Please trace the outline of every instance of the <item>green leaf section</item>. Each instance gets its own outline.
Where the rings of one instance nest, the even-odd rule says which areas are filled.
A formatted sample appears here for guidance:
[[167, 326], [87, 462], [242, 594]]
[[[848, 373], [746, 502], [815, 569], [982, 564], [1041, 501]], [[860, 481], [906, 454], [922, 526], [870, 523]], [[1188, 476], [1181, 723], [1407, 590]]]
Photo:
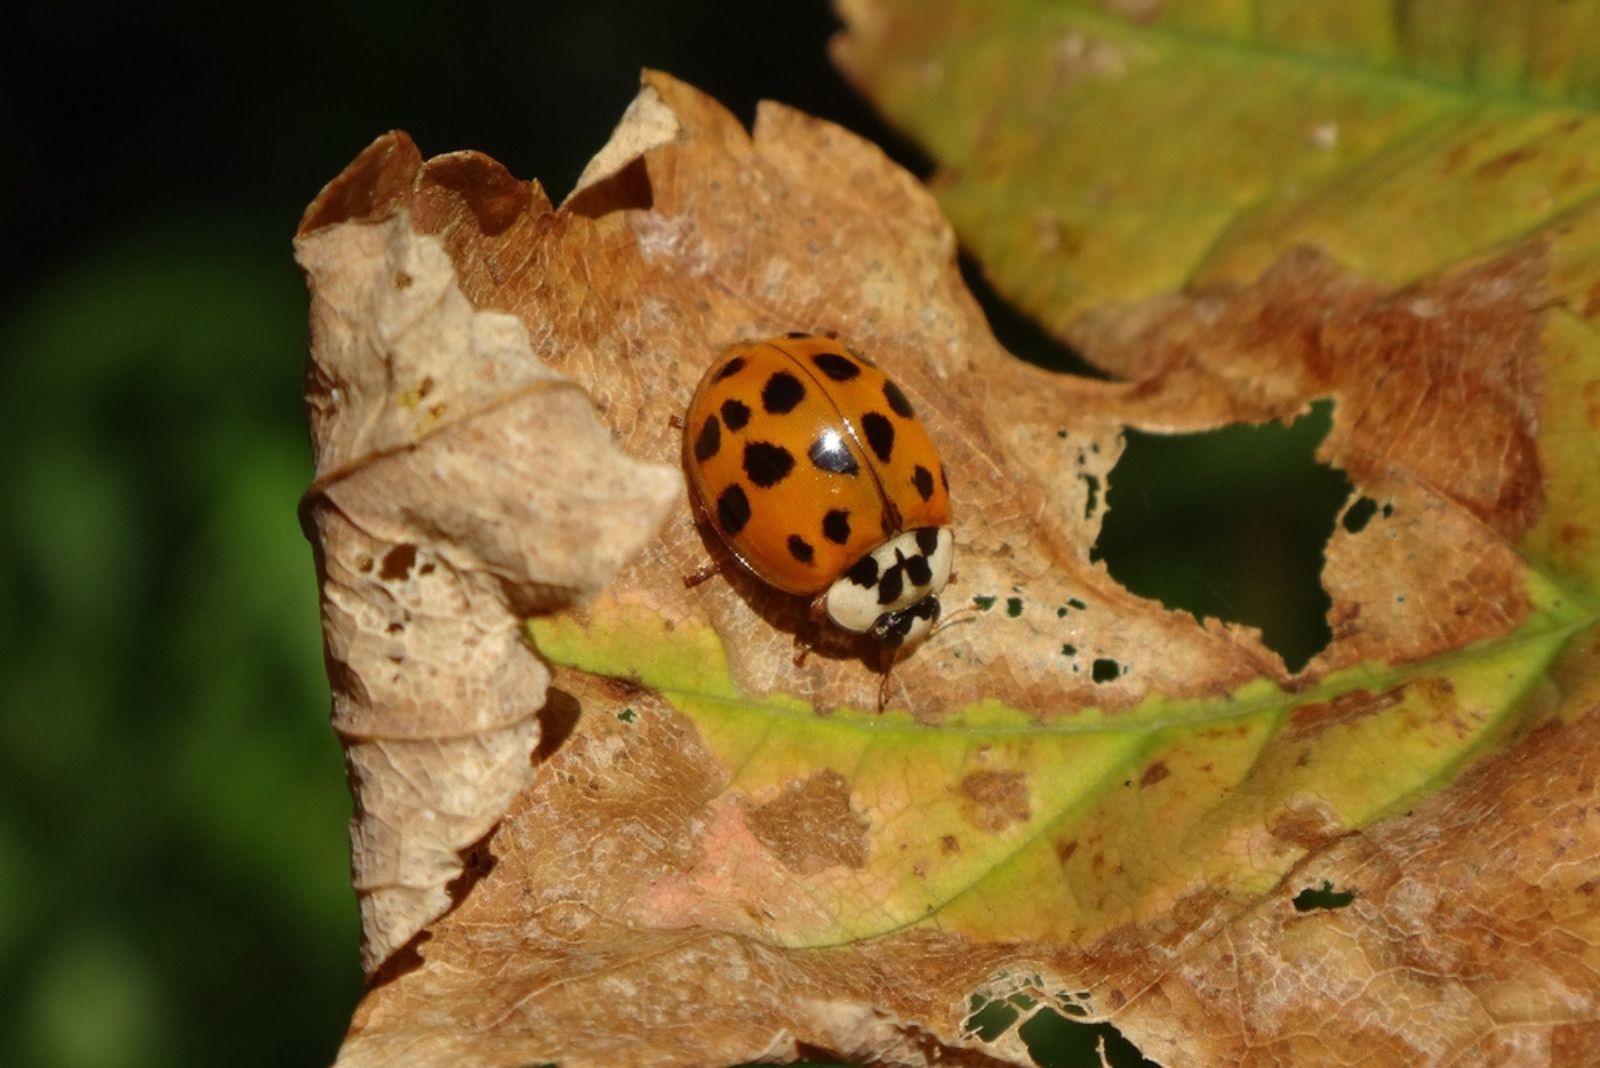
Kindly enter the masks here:
[[1083, 312], [1109, 302], [1135, 300], [1224, 277], [1250, 280], [1290, 247], [1311, 243], [1367, 277], [1399, 285], [1551, 227], [1552, 254], [1593, 264], [1595, 228], [1586, 217], [1600, 183], [1600, 125], [1588, 111], [1600, 92], [1600, 9], [1589, 3], [1495, 3], [1167, 3], [1146, 23], [1108, 13], [1100, 3], [887, 0], [843, 5], [854, 23], [846, 55], [880, 108], [927, 146], [948, 170], [937, 186], [941, 203], [1004, 294], [1064, 335]]
[[[1244, 896], [1268, 890], [1304, 852], [1303, 840], [1361, 824], [1449, 780], [1458, 768], [1521, 719], [1516, 712], [1571, 634], [1600, 617], [1598, 608], [1535, 577], [1529, 583], [1535, 611], [1516, 632], [1413, 666], [1365, 665], [1293, 696], [1262, 680], [1220, 699], [1183, 701], [1153, 696], [1126, 713], [1086, 710], [1047, 722], [993, 700], [957, 710], [937, 725], [917, 723], [902, 710], [882, 714], [845, 708], [820, 716], [799, 696], [741, 697], [715, 631], [689, 620], [669, 628], [649, 609], [601, 601], [584, 620], [556, 616], [529, 622], [530, 637], [554, 663], [602, 675], [635, 679], [690, 717], [728, 774], [727, 791], [759, 801], [816, 772], [833, 769], [848, 781], [853, 808], [867, 818], [870, 846], [865, 866], [791, 875], [793, 892], [817, 905], [775, 936], [797, 947], [841, 944], [925, 923], [983, 938], [1083, 942], [1118, 925], [1160, 914], [1184, 894], [1203, 889]], [[1298, 726], [1328, 714], [1340, 698], [1364, 706], [1361, 714], [1301, 731]]]

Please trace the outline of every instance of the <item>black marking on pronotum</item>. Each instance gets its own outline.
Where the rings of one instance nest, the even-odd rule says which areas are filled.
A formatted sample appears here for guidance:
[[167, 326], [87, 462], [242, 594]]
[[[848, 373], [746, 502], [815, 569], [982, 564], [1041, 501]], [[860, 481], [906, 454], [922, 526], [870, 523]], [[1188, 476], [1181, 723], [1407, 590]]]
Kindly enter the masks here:
[[932, 473], [926, 468], [918, 464], [914, 469], [912, 480], [913, 484], [919, 495], [925, 501], [930, 500], [934, 490], [934, 483]]
[[883, 393], [891, 408], [895, 413], [903, 418], [909, 419], [914, 417], [914, 410], [911, 404], [904, 394], [894, 382], [886, 379], [883, 389]]
[[869, 555], [863, 557], [846, 572], [846, 577], [853, 583], [864, 588], [869, 588], [876, 584], [878, 580], [879, 569], [877, 560], [873, 556]]
[[819, 437], [808, 450], [808, 456], [813, 465], [822, 470], [837, 474], [856, 475], [859, 470], [857, 461], [841, 438], [836, 434], [825, 432], [823, 436]]
[[762, 403], [766, 412], [773, 414], [785, 414], [793, 410], [805, 396], [805, 388], [798, 378], [784, 371], [778, 371], [771, 375], [762, 391]]
[[695, 458], [701, 462], [705, 462], [716, 455], [720, 447], [720, 423], [715, 415], [711, 415], [707, 419], [694, 443], [693, 449]]
[[938, 544], [938, 529], [929, 527], [920, 529], [915, 532], [915, 540], [920, 551], [925, 555], [932, 555]]
[[927, 586], [931, 583], [932, 575], [931, 567], [926, 556], [917, 555], [904, 560], [905, 573], [914, 586], [921, 587]]
[[742, 370], [745, 365], [745, 361], [743, 357], [734, 357], [717, 372], [712, 381], [721, 381], [728, 378]]
[[848, 510], [833, 509], [829, 511], [825, 516], [822, 523], [822, 532], [827, 540], [836, 544], [842, 545], [848, 542], [851, 532]]
[[790, 535], [787, 540], [788, 550], [793, 557], [801, 563], [809, 565], [814, 562], [814, 551], [812, 546], [804, 539], [798, 535]]
[[903, 561], [891, 567], [884, 572], [878, 583], [878, 604], [887, 604], [896, 600], [902, 595], [904, 584], [903, 575]]
[[743, 457], [743, 470], [752, 483], [761, 488], [770, 488], [785, 478], [794, 467], [794, 459], [787, 449], [770, 442], [749, 442], [745, 447]]
[[726, 488], [718, 498], [716, 509], [719, 523], [724, 532], [730, 536], [736, 536], [744, 527], [752, 515], [749, 501], [742, 487], [735, 484]]
[[864, 415], [861, 421], [863, 430], [870, 446], [881, 462], [888, 462], [892, 453], [895, 434], [894, 428], [886, 416], [876, 412], [869, 412]]
[[742, 430], [749, 420], [751, 412], [748, 406], [735, 399], [728, 399], [721, 406], [722, 417], [729, 430], [736, 432]]
[[846, 381], [856, 378], [860, 373], [860, 368], [846, 356], [836, 353], [824, 352], [813, 355], [813, 362], [827, 377], [835, 381]]

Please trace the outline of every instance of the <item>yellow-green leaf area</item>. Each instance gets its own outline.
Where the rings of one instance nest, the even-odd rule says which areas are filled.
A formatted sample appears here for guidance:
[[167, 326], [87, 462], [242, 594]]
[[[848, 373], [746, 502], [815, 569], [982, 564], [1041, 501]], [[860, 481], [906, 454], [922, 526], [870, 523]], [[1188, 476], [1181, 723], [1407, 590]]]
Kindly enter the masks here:
[[557, 664], [635, 680], [689, 717], [727, 775], [721, 794], [745, 806], [765, 804], [816, 775], [838, 775], [865, 830], [861, 862], [751, 876], [740, 889], [762, 900], [804, 901], [773, 919], [762, 935], [796, 947], [846, 944], [924, 923], [986, 939], [1037, 938], [1082, 943], [1118, 926], [1156, 917], [1190, 894], [1218, 893], [1244, 900], [1270, 889], [1313, 844], [1363, 824], [1449, 782], [1470, 757], [1525, 723], [1529, 694], [1573, 632], [1600, 617], [1595, 608], [1534, 576], [1529, 589], [1537, 609], [1517, 631], [1415, 665], [1366, 665], [1343, 671], [1296, 695], [1260, 679], [1232, 695], [1180, 702], [1154, 697], [1121, 714], [1089, 709], [1040, 720], [990, 700], [935, 722], [918, 722], [902, 710], [883, 714], [847, 709], [821, 714], [793, 695], [740, 696], [714, 630], [689, 620], [668, 625], [645, 607], [601, 599], [583, 615], [533, 619], [528, 629], [541, 654]]
[[[1478, 13], [1407, 3], [1164, 4], [1148, 22], [1107, 12], [1102, 5], [1032, 2], [864, 0], [843, 6], [852, 29], [840, 57], [882, 109], [930, 148], [944, 168], [938, 195], [962, 236], [1006, 295], [1068, 337], [1080, 315], [1097, 308], [1221, 280], [1249, 281], [1295, 246], [1313, 245], [1367, 278], [1402, 285], [1588, 211], [1600, 181], [1600, 123], [1578, 106], [1593, 103], [1593, 41], [1562, 43], [1568, 5], [1535, 4], [1540, 17], [1524, 21], [1511, 3], [1477, 5]], [[1434, 24], [1466, 32], [1434, 34]]]
[[1524, 540], [1523, 550], [1530, 560], [1591, 593], [1600, 592], [1600, 333], [1581, 317], [1563, 309], [1550, 315], [1542, 339], [1540, 362], [1546, 381], [1538, 432], [1539, 455], [1545, 471], [1545, 510]]

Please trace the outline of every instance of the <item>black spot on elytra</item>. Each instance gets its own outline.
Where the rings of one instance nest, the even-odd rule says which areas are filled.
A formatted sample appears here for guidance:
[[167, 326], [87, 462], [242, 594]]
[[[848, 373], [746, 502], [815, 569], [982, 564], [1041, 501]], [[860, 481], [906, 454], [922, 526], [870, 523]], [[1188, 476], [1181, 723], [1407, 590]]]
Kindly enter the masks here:
[[929, 470], [918, 464], [914, 469], [912, 481], [918, 493], [924, 501], [930, 500], [934, 490], [933, 476]]
[[799, 379], [783, 370], [771, 375], [762, 391], [762, 403], [766, 412], [773, 414], [785, 414], [793, 410], [805, 396], [805, 389]]
[[838, 474], [857, 475], [859, 468], [856, 460], [842, 439], [835, 435], [824, 434], [815, 441], [808, 451], [808, 456], [813, 465], [822, 470]]
[[908, 558], [904, 561], [905, 574], [914, 586], [921, 587], [930, 585], [932, 577], [931, 567], [928, 560], [925, 556], [918, 555]]
[[720, 447], [720, 424], [716, 416], [712, 415], [708, 417], [695, 441], [693, 449], [695, 457], [699, 462], [704, 462], [716, 455]]
[[893, 449], [895, 433], [893, 426], [885, 415], [875, 412], [869, 412], [862, 417], [862, 427], [869, 444], [881, 462], [887, 462], [890, 458]]
[[921, 528], [915, 532], [915, 540], [920, 551], [925, 555], [931, 556], [937, 548], [938, 542], [938, 533], [937, 528]]
[[726, 488], [719, 497], [716, 506], [719, 525], [727, 536], [736, 536], [744, 527], [752, 515], [749, 501], [742, 487], [735, 484]]
[[864, 588], [871, 588], [878, 580], [879, 569], [877, 559], [869, 555], [864, 557], [855, 564], [846, 572], [846, 576], [853, 583]]
[[747, 425], [751, 413], [749, 407], [735, 399], [729, 399], [724, 402], [721, 408], [722, 417], [729, 430], [737, 432], [743, 429]]
[[885, 571], [878, 583], [878, 603], [887, 604], [899, 599], [904, 589], [903, 564], [897, 564]]
[[794, 467], [794, 457], [786, 448], [766, 442], [751, 442], [745, 446], [743, 457], [743, 468], [750, 481], [760, 488], [770, 488], [786, 477]]
[[893, 381], [886, 380], [883, 389], [884, 395], [891, 409], [899, 416], [909, 419], [914, 417], [914, 410], [911, 404], [904, 394]]
[[790, 553], [799, 562], [809, 565], [814, 562], [814, 551], [812, 546], [804, 539], [798, 535], [790, 535], [787, 540], [787, 546]]
[[712, 380], [719, 382], [732, 376], [742, 370], [745, 365], [745, 361], [743, 357], [734, 357], [716, 373]]
[[825, 352], [814, 355], [812, 362], [829, 378], [835, 381], [846, 381], [856, 378], [860, 373], [860, 368], [846, 356], [837, 353]]
[[822, 530], [825, 538], [833, 543], [841, 545], [848, 543], [851, 532], [848, 510], [831, 510], [826, 514], [822, 523]]

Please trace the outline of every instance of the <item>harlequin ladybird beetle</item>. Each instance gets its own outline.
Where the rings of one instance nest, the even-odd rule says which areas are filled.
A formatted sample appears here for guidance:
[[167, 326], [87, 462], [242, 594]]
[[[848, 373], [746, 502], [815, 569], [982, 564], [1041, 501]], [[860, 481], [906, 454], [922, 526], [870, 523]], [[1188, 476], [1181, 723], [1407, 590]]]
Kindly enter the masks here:
[[886, 672], [897, 650], [918, 644], [931, 632], [940, 615], [939, 595], [950, 579], [953, 552], [948, 481], [933, 442], [904, 393], [872, 361], [826, 338], [795, 332], [776, 338], [735, 343], [710, 364], [691, 401], [684, 427], [685, 460], [698, 509], [746, 569], [770, 585], [788, 593], [812, 597], [812, 618], [876, 640]]

